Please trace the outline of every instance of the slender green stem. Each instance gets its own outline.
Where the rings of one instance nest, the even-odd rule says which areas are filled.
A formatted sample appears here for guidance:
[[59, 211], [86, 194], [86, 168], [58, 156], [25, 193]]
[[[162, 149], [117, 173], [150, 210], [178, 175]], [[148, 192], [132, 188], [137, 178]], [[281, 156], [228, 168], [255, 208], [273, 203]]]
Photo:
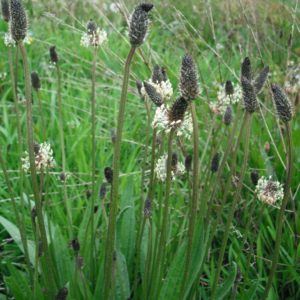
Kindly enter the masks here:
[[26, 99], [27, 119], [27, 134], [30, 166], [31, 178], [33, 190], [38, 222], [43, 248], [45, 252], [45, 255], [48, 266], [48, 271], [46, 272], [47, 280], [47, 284], [49, 284], [49, 296], [54, 297], [56, 290], [56, 284], [54, 276], [54, 267], [48, 245], [46, 232], [42, 209], [42, 204], [40, 196], [35, 163], [34, 145], [33, 126], [32, 106], [31, 89], [30, 73], [28, 61], [27, 54], [26, 50], [22, 42], [19, 42], [18, 45], [22, 56], [23, 62], [25, 81], [25, 95]]
[[[66, 162], [65, 145], [65, 141], [63, 124], [63, 109], [62, 105], [61, 86], [61, 74], [59, 66], [57, 62], [56, 66], [57, 76], [57, 92], [59, 123], [59, 129], [60, 141], [62, 161], [62, 171], [65, 176], [66, 176]], [[66, 180], [63, 180], [63, 194], [64, 204], [67, 216], [68, 224], [69, 238], [72, 239], [72, 216], [71, 212], [70, 203], [68, 200], [67, 189], [66, 184]]]
[[152, 220], [151, 215], [147, 223], [148, 227], [148, 236], [147, 253], [146, 257], [145, 270], [143, 284], [143, 299], [148, 299], [150, 283], [149, 285], [149, 277], [151, 273], [151, 269], [152, 249]]
[[97, 56], [97, 47], [95, 47], [93, 53], [92, 73], [91, 88], [91, 143], [92, 147], [91, 160], [92, 167], [91, 180], [91, 186], [92, 192], [91, 203], [92, 201], [91, 210], [91, 226], [90, 259], [90, 268], [91, 278], [93, 281], [94, 275], [94, 271], [95, 237], [94, 214], [94, 209], [96, 193], [96, 187], [95, 189], [96, 183], [96, 78]]
[[47, 138], [46, 131], [46, 127], [45, 123], [43, 107], [40, 93], [38, 90], [36, 93], [38, 101], [39, 115], [40, 117], [43, 137], [43, 141], [46, 141], [46, 136]]
[[216, 295], [218, 283], [220, 275], [222, 264], [229, 235], [229, 233], [237, 203], [240, 197], [240, 195], [243, 185], [243, 183], [247, 168], [249, 151], [250, 139], [251, 125], [252, 115], [246, 112], [245, 118], [245, 122], [246, 132], [245, 138], [244, 157], [242, 166], [235, 193], [233, 201], [227, 220], [223, 237], [220, 251], [218, 260], [217, 269], [215, 273], [212, 289], [212, 294], [211, 299], [216, 299]]
[[112, 193], [110, 209], [108, 230], [107, 234], [105, 254], [104, 278], [104, 299], [109, 299], [110, 292], [110, 288], [113, 280], [112, 276], [113, 268], [113, 254], [115, 246], [115, 234], [116, 220], [118, 205], [119, 177], [122, 136], [124, 124], [125, 114], [125, 110], [127, 95], [129, 79], [130, 68], [131, 62], [135, 52], [136, 48], [132, 47], [128, 55], [125, 66], [124, 74], [121, 97], [119, 105], [119, 109], [117, 126], [116, 139], [114, 147], [113, 166], [113, 173]]
[[262, 299], [267, 299], [273, 280], [277, 266], [279, 255], [280, 246], [282, 238], [282, 231], [285, 211], [288, 201], [290, 198], [290, 192], [292, 177], [292, 163], [293, 159], [292, 150], [292, 138], [290, 124], [285, 122], [285, 127], [287, 135], [287, 155], [286, 170], [287, 170], [285, 186], [284, 191], [284, 196], [280, 210], [278, 213], [276, 221], [276, 237], [275, 244], [272, 261], [272, 264], [267, 283]]
[[154, 281], [154, 285], [151, 291], [151, 299], [156, 299], [159, 292], [160, 284], [163, 275], [163, 269], [164, 259], [166, 248], [166, 242], [168, 222], [169, 212], [169, 202], [171, 186], [171, 171], [173, 140], [174, 134], [174, 130], [172, 129], [169, 135], [168, 145], [167, 160], [167, 166], [165, 191], [165, 195], [163, 213], [162, 225], [160, 229], [161, 233], [160, 234], [159, 244], [158, 245], [157, 256], [155, 260], [155, 267], [153, 271], [154, 277], [155, 275]]
[[191, 104], [191, 111], [193, 126], [193, 173], [192, 177], [193, 183], [192, 198], [190, 202], [189, 217], [188, 237], [188, 241], [184, 271], [180, 294], [180, 299], [184, 299], [186, 285], [188, 278], [189, 270], [191, 262], [193, 244], [193, 240], [195, 228], [197, 212], [198, 201], [198, 197], [199, 191], [198, 193], [199, 183], [199, 131], [196, 112], [195, 104], [193, 101]]
[[[30, 264], [28, 248], [26, 231], [24, 230], [25, 226], [24, 213], [25, 203], [23, 194], [24, 180], [24, 172], [22, 166], [21, 158], [23, 154], [23, 141], [22, 134], [20, 113], [18, 100], [17, 93], [17, 84], [14, 71], [12, 53], [12, 48], [8, 46], [8, 56], [10, 72], [12, 89], [14, 103], [14, 107], [16, 116], [17, 134], [18, 138], [19, 163], [20, 181], [20, 193], [21, 205], [22, 211], [19, 217], [20, 221], [19, 227], [23, 232], [20, 231], [21, 238], [24, 249], [25, 258], [27, 263], [30, 276], [33, 283], [33, 278], [32, 269]], [[18, 211], [15, 212], [19, 215]], [[16, 214], [16, 219], [18, 217]]]

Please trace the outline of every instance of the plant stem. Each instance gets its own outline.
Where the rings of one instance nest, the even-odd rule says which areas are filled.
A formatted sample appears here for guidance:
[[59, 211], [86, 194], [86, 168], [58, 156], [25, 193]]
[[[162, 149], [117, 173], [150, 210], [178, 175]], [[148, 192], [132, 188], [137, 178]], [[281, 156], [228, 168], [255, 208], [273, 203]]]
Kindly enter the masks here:
[[[59, 124], [60, 146], [61, 146], [62, 166], [62, 171], [65, 176], [66, 176], [66, 165], [65, 144], [64, 132], [63, 123], [63, 110], [62, 106], [61, 87], [61, 74], [60, 69], [58, 63], [56, 64], [57, 78], [57, 96], [58, 104]], [[64, 204], [67, 216], [68, 224], [69, 238], [72, 239], [72, 218], [70, 206], [68, 200], [67, 189], [66, 184], [66, 180], [63, 180], [63, 194]]]
[[36, 209], [39, 229], [40, 231], [43, 248], [45, 252], [46, 261], [49, 269], [45, 271], [47, 278], [47, 283], [49, 286], [49, 296], [53, 298], [56, 293], [56, 284], [54, 274], [54, 267], [48, 245], [46, 232], [43, 215], [42, 208], [42, 204], [40, 196], [38, 183], [37, 178], [35, 162], [34, 146], [33, 125], [32, 107], [31, 88], [30, 74], [28, 60], [26, 50], [24, 46], [23, 42], [19, 42], [18, 45], [22, 56], [23, 62], [25, 81], [25, 95], [26, 99], [27, 119], [27, 134], [30, 166], [31, 178], [33, 190]]
[[[25, 258], [28, 266], [28, 270], [33, 283], [33, 276], [32, 269], [30, 264], [27, 240], [26, 230], [23, 232], [21, 232], [21, 227], [25, 228], [24, 212], [25, 204], [23, 193], [24, 183], [24, 171], [23, 171], [21, 158], [23, 154], [23, 145], [22, 132], [20, 120], [21, 120], [20, 115], [18, 99], [17, 94], [17, 86], [16, 88], [17, 82], [15, 76], [13, 65], [12, 48], [8, 46], [8, 56], [9, 64], [11, 79], [12, 90], [14, 103], [14, 107], [16, 116], [17, 134], [18, 138], [19, 163], [20, 181], [20, 191], [21, 207], [22, 209], [21, 214], [18, 218], [19, 213], [20, 212], [16, 211], [16, 218], [21, 220], [19, 225], [21, 238], [24, 249]], [[7, 184], [8, 188], [10, 186]]]
[[190, 202], [189, 216], [190, 215], [188, 231], [188, 242], [186, 256], [184, 272], [183, 278], [181, 286], [180, 297], [179, 299], [184, 299], [186, 283], [188, 278], [192, 254], [192, 250], [194, 233], [196, 221], [198, 201], [198, 197], [199, 191], [198, 193], [199, 183], [199, 131], [196, 112], [195, 104], [193, 101], [191, 104], [191, 111], [193, 126], [193, 173], [192, 178], [193, 182], [192, 199]]
[[106, 243], [105, 252], [104, 281], [104, 299], [109, 299], [110, 289], [113, 278], [112, 279], [113, 265], [113, 255], [115, 244], [115, 236], [116, 220], [118, 205], [119, 176], [120, 166], [121, 145], [122, 141], [122, 137], [125, 115], [125, 110], [127, 95], [129, 79], [130, 68], [131, 62], [135, 52], [136, 48], [132, 47], [128, 55], [125, 65], [124, 75], [122, 89], [121, 97], [119, 105], [119, 109], [117, 126], [116, 139], [114, 147], [113, 166], [113, 171], [112, 194], [110, 206], [109, 222]]
[[92, 204], [91, 207], [91, 230], [90, 251], [90, 267], [91, 279], [93, 282], [94, 274], [94, 263], [95, 239], [94, 216], [94, 209], [96, 193], [95, 189], [96, 181], [96, 78], [97, 56], [97, 47], [94, 47], [93, 56], [92, 70], [91, 91], [91, 146], [92, 144], [91, 162], [92, 166], [91, 181], [92, 194], [91, 199]]
[[285, 210], [287, 205], [287, 203], [290, 197], [290, 192], [292, 176], [292, 163], [293, 159], [292, 148], [292, 138], [290, 124], [285, 122], [285, 127], [287, 135], [287, 151], [286, 170], [287, 170], [285, 186], [284, 191], [284, 196], [280, 210], [278, 213], [276, 221], [276, 237], [273, 257], [272, 262], [272, 266], [269, 275], [268, 280], [262, 299], [267, 299], [270, 290], [277, 266], [279, 255], [280, 246], [282, 238], [282, 232], [284, 217]]
[[155, 259], [155, 266], [152, 274], [155, 276], [154, 281], [154, 286], [153, 286], [150, 294], [154, 296], [149, 298], [153, 299], [157, 299], [157, 297], [163, 272], [163, 266], [166, 247], [167, 227], [168, 223], [169, 211], [169, 202], [171, 186], [171, 176], [172, 152], [172, 148], [174, 133], [174, 129], [172, 129], [169, 135], [168, 146], [167, 168], [166, 177], [166, 181], [165, 196], [163, 216], [162, 223], [159, 243], [157, 252], [157, 256]]
[[47, 135], [46, 134], [46, 127], [45, 123], [43, 107], [40, 93], [39, 91], [36, 91], [36, 95], [37, 95], [39, 111], [39, 115], [41, 119], [41, 123], [43, 138], [44, 143], [46, 140]]
[[217, 268], [214, 279], [212, 289], [212, 294], [211, 299], [216, 299], [216, 295], [218, 283], [220, 275], [223, 259], [229, 235], [230, 228], [233, 219], [236, 206], [238, 202], [243, 185], [243, 183], [246, 172], [248, 161], [249, 150], [250, 140], [251, 125], [252, 115], [246, 112], [245, 119], [245, 125], [246, 129], [245, 142], [244, 156], [243, 163], [238, 181], [232, 205], [227, 220], [223, 237], [218, 261]]

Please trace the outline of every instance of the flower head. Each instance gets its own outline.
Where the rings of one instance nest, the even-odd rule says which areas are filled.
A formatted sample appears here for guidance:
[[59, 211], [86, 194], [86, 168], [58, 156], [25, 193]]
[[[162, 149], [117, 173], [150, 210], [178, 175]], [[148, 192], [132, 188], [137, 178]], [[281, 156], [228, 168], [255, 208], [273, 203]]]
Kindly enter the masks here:
[[295, 64], [292, 62], [290, 62], [288, 68], [287, 78], [284, 85], [285, 90], [289, 93], [296, 94], [300, 91], [300, 64]]
[[10, 0], [10, 30], [12, 38], [17, 42], [24, 40], [26, 36], [27, 28], [27, 20], [25, 11], [22, 2], [19, 0]]
[[144, 41], [147, 33], [149, 22], [149, 18], [148, 14], [151, 9], [153, 8], [153, 4], [144, 3], [143, 4], [139, 4], [135, 9], [130, 18], [129, 35], [130, 42], [133, 47], [137, 47], [141, 45]]
[[[141, 88], [141, 94], [145, 96], [146, 95], [148, 95], [151, 100], [158, 106], [162, 104], [164, 101], [170, 99], [173, 94], [173, 88], [171, 83], [167, 77], [167, 75], [165, 69], [161, 67], [156, 65], [153, 70], [152, 79], [151, 77], [148, 81], [144, 81], [144, 87]], [[158, 96], [160, 99], [161, 97], [160, 101], [157, 101]]]
[[57, 64], [59, 60], [58, 55], [56, 50], [56, 46], [51, 46], [49, 49], [50, 59], [53, 64]]
[[[35, 143], [34, 147], [35, 161], [35, 166], [37, 171], [41, 171], [55, 167], [55, 161], [53, 157], [53, 151], [51, 148], [50, 144], [46, 142], [45, 142], [41, 144], [39, 144]], [[22, 166], [25, 172], [26, 172], [30, 169], [30, 165], [29, 156], [27, 152], [26, 151], [26, 155], [22, 160], [23, 165]]]
[[274, 100], [279, 118], [284, 122], [288, 122], [292, 119], [293, 115], [293, 110], [290, 102], [287, 96], [283, 90], [282, 88], [275, 84], [271, 84], [271, 88], [273, 96], [273, 100]]
[[[158, 160], [155, 167], [155, 171], [157, 178], [161, 181], [165, 181], [167, 176], [167, 161], [168, 157], [167, 154], [163, 154]], [[172, 180], [173, 179], [177, 176], [181, 175], [185, 173], [185, 167], [183, 163], [181, 162], [176, 161], [176, 165], [173, 161], [171, 171]]]
[[[192, 119], [190, 112], [187, 112], [185, 107], [183, 107], [183, 111], [179, 112], [179, 104], [177, 103], [174, 108], [174, 104], [170, 109], [164, 104], [163, 104], [157, 108], [155, 114], [154, 119], [152, 123], [152, 127], [158, 129], [158, 132], [163, 131], [169, 133], [172, 129], [176, 129], [176, 136], [182, 136], [186, 138], [190, 137], [193, 130]], [[177, 118], [174, 116], [177, 115]]]
[[41, 88], [41, 84], [39, 76], [37, 72], [33, 71], [31, 74], [31, 81], [33, 89], [37, 91]]
[[200, 92], [198, 82], [198, 76], [196, 66], [194, 62], [192, 57], [188, 54], [187, 54], [183, 57], [181, 67], [180, 86], [181, 94], [185, 99], [189, 101], [191, 100], [195, 100], [197, 96], [198, 96]]
[[265, 178], [266, 177], [261, 177], [258, 181], [256, 187], [256, 192], [259, 200], [267, 204], [273, 205], [277, 202], [278, 202], [282, 200], [284, 195], [283, 186], [277, 181], [273, 181], [270, 176], [269, 179]]
[[223, 115], [224, 115], [229, 105], [236, 104], [240, 102], [242, 98], [242, 90], [240, 86], [228, 80], [225, 84], [218, 84], [217, 87], [217, 101], [213, 101], [209, 103], [209, 106], [212, 112], [216, 114]]
[[243, 93], [244, 106], [247, 112], [251, 114], [255, 112], [257, 110], [258, 106], [258, 102], [257, 102], [255, 89], [251, 82], [245, 77], [242, 77], [241, 82]]
[[10, 16], [9, 1], [7, 0], [1, 0], [1, 5], [2, 15], [5, 22], [9, 22], [10, 18]]
[[94, 21], [90, 20], [87, 24], [87, 32], [86, 32], [82, 35], [80, 44], [85, 47], [96, 47], [100, 46], [105, 42], [107, 41], [107, 35], [106, 31], [100, 29]]

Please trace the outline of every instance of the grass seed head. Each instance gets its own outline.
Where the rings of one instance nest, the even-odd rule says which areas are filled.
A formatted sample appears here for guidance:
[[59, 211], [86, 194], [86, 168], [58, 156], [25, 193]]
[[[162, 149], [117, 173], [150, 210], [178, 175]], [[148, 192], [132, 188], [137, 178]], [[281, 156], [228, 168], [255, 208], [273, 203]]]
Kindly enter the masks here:
[[198, 76], [195, 64], [192, 57], [188, 54], [187, 54], [183, 57], [181, 67], [180, 86], [181, 94], [185, 99], [189, 101], [191, 100], [195, 100], [197, 96], [198, 96], [200, 92], [198, 82]]
[[9, 22], [10, 18], [10, 16], [9, 1], [7, 0], [1, 0], [1, 9], [3, 18], [5, 22]]
[[37, 91], [41, 88], [41, 84], [39, 76], [37, 72], [33, 71], [31, 74], [31, 81], [33, 89]]
[[19, 0], [10, 0], [10, 27], [11, 35], [15, 42], [19, 42], [25, 39], [27, 31], [27, 19], [25, 11], [22, 2]]
[[139, 4], [135, 9], [131, 16], [130, 21], [129, 32], [129, 36], [130, 42], [133, 47], [137, 47], [141, 45], [144, 41], [148, 30], [149, 20], [149, 14], [148, 16], [149, 11], [153, 8], [153, 4], [143, 3], [144, 4]]
[[283, 89], [276, 84], [272, 84], [271, 87], [274, 102], [275, 102], [276, 107], [278, 115], [281, 121], [285, 122], [286, 123], [290, 121], [292, 119], [293, 115], [293, 111], [292, 106], [288, 98]]

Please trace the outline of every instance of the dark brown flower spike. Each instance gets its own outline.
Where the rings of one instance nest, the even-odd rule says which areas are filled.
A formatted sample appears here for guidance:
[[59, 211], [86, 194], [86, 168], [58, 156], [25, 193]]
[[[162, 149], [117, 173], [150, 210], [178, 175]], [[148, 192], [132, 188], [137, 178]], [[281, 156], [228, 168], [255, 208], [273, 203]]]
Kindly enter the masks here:
[[152, 79], [153, 83], [162, 83], [160, 82], [165, 81], [164, 78], [165, 80], [164, 76], [165, 77], [163, 73], [163, 68], [159, 67], [161, 66], [155, 65], [153, 71], [152, 75]]
[[23, 41], [26, 36], [27, 32], [27, 20], [25, 11], [22, 2], [19, 0], [10, 0], [10, 27], [12, 38], [17, 42]]
[[7, 0], [1, 0], [1, 9], [3, 18], [5, 22], [9, 22], [10, 18], [10, 16], [9, 1]]
[[148, 83], [149, 82], [144, 81], [144, 87], [147, 94], [152, 101], [156, 106], [161, 106], [163, 104], [163, 100], [161, 95], [158, 93], [153, 85]]
[[93, 35], [91, 34], [95, 34], [97, 30], [97, 25], [93, 20], [89, 20], [89, 22], [87, 24], [87, 33]]
[[255, 90], [252, 84], [246, 77], [242, 77], [241, 79], [241, 83], [243, 94], [244, 105], [247, 112], [249, 113], [253, 113], [257, 110], [258, 106], [258, 102], [257, 102]]
[[272, 93], [273, 95], [273, 99], [275, 103], [278, 115], [279, 116], [280, 120], [286, 123], [290, 121], [292, 119], [293, 115], [293, 110], [290, 102], [288, 98], [283, 89], [276, 84], [273, 83], [271, 86]]
[[179, 97], [174, 103], [169, 111], [169, 120], [171, 123], [173, 122], [177, 123], [179, 121], [183, 121], [185, 113], [188, 107], [188, 103], [186, 99], [183, 97]]
[[33, 71], [31, 74], [31, 81], [33, 89], [37, 91], [41, 88], [41, 84], [39, 76], [37, 72]]
[[52, 46], [49, 48], [50, 58], [50, 59], [53, 64], [57, 64], [59, 60], [58, 55], [56, 51], [56, 46]]
[[110, 167], [106, 167], [104, 170], [104, 174], [107, 181], [107, 182], [111, 184], [113, 180], [113, 171]]
[[144, 41], [147, 33], [149, 23], [149, 19], [148, 12], [153, 8], [153, 4], [144, 3], [139, 5], [135, 8], [130, 20], [129, 32], [129, 36], [130, 42], [133, 47], [137, 47], [141, 45]]
[[233, 95], [234, 93], [234, 88], [232, 82], [229, 80], [227, 80], [225, 84], [225, 92], [227, 96], [229, 95]]
[[226, 110], [223, 117], [223, 121], [226, 126], [229, 126], [231, 124], [232, 120], [232, 108], [229, 106], [227, 106]]
[[212, 159], [211, 164], [211, 172], [214, 173], [218, 171], [220, 159], [220, 155], [219, 153], [215, 153]]
[[249, 57], [246, 57], [242, 63], [241, 68], [241, 78], [246, 78], [250, 83], [252, 79], [252, 77], [251, 63]]
[[182, 60], [181, 69], [180, 84], [181, 96], [188, 100], [188, 101], [195, 100], [196, 98], [199, 94], [198, 76], [195, 64], [192, 57], [188, 54], [186, 54], [183, 58]]
[[268, 77], [269, 72], [269, 68], [267, 65], [266, 67], [262, 69], [262, 70], [257, 76], [254, 81], [254, 86], [256, 94], [258, 94], [263, 88]]

